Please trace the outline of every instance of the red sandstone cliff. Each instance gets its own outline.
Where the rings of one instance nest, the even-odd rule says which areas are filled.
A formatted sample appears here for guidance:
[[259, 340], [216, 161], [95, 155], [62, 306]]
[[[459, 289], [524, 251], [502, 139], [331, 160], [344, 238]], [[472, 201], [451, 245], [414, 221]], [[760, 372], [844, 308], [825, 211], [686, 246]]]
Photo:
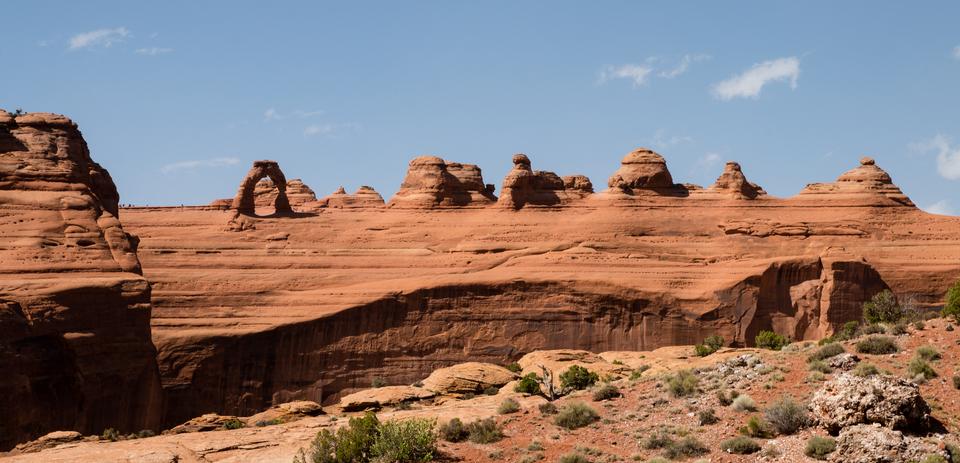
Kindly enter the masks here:
[[56, 429], [74, 429], [88, 433], [98, 433], [108, 426], [129, 431], [158, 427], [162, 400], [154, 347], [150, 338], [150, 284], [142, 277], [137, 253], [137, 238], [125, 232], [118, 219], [118, 193], [107, 171], [91, 160], [87, 147], [76, 125], [66, 117], [38, 112], [15, 117], [0, 110], [0, 316], [0, 411], [0, 449]]

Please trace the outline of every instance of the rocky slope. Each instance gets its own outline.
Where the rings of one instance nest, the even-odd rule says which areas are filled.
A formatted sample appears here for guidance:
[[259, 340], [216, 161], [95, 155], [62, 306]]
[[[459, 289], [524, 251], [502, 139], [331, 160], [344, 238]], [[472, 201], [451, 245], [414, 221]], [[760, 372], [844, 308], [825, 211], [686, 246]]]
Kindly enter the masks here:
[[150, 284], [140, 275], [141, 267], [136, 252], [138, 238], [126, 233], [119, 222], [118, 193], [107, 171], [91, 160], [87, 147], [76, 125], [64, 116], [42, 113], [14, 116], [0, 110], [0, 334], [0, 411], [0, 449], [60, 428], [96, 433], [109, 426], [129, 431], [160, 426], [161, 392], [154, 347], [150, 337]]

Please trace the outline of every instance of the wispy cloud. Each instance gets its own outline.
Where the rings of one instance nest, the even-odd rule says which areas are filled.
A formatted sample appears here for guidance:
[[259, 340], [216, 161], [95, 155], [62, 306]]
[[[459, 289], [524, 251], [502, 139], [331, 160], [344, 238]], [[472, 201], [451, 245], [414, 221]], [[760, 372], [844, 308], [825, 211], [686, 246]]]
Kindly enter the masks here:
[[295, 110], [287, 114], [282, 114], [272, 107], [264, 111], [264, 121], [281, 120], [288, 118], [307, 118], [317, 116], [324, 114], [324, 111], [320, 110]]
[[156, 55], [171, 53], [175, 50], [171, 48], [155, 47], [151, 47], [149, 48], [140, 48], [135, 50], [135, 53], [143, 55], [155, 56]]
[[309, 125], [304, 128], [304, 136], [312, 137], [313, 136], [333, 136], [341, 133], [345, 131], [358, 130], [359, 126], [356, 124], [349, 123], [341, 124], [336, 124], [329, 123], [325, 124], [319, 124]]
[[960, 60], [960, 45], [959, 45], [955, 47], [954, 46], [953, 52], [952, 54], [954, 58]]
[[722, 159], [719, 153], [712, 152], [707, 152], [705, 155], [698, 158], [694, 166], [695, 170], [703, 171], [713, 167], [720, 163]]
[[686, 73], [691, 64], [709, 59], [710, 55], [700, 54], [693, 55], [689, 54], [685, 54], [681, 59], [679, 63], [673, 68], [660, 71], [658, 74], [661, 78], [672, 79]]
[[938, 173], [943, 177], [949, 180], [960, 180], [960, 146], [953, 146], [951, 139], [941, 134], [938, 134], [932, 138], [918, 143], [914, 143], [909, 146], [911, 150], [917, 152], [928, 152], [933, 151], [937, 153], [937, 165]]
[[651, 141], [651, 145], [656, 149], [662, 150], [676, 146], [680, 144], [693, 142], [693, 138], [689, 136], [683, 136], [673, 135], [667, 136], [665, 129], [658, 129], [655, 133]]
[[639, 87], [645, 84], [648, 76], [653, 70], [651, 67], [642, 65], [629, 64], [618, 66], [609, 66], [601, 71], [598, 83], [602, 84], [614, 79], [624, 79], [631, 80], [634, 87]]
[[213, 168], [236, 165], [241, 161], [237, 158], [233, 157], [221, 157], [209, 159], [182, 161], [165, 165], [161, 169], [161, 173], [166, 174], [181, 171], [194, 171], [203, 168]]
[[758, 98], [764, 86], [772, 82], [788, 82], [792, 90], [796, 88], [800, 70], [800, 60], [796, 57], [787, 57], [756, 64], [746, 71], [714, 85], [712, 89], [713, 96], [721, 100], [727, 101], [737, 98]]
[[110, 29], [100, 29], [75, 35], [69, 39], [69, 50], [102, 47], [106, 48], [112, 46], [113, 44], [122, 42], [131, 35], [130, 31], [124, 27]]
[[947, 200], [941, 200], [921, 209], [929, 213], [943, 215], [956, 215], [956, 212]]

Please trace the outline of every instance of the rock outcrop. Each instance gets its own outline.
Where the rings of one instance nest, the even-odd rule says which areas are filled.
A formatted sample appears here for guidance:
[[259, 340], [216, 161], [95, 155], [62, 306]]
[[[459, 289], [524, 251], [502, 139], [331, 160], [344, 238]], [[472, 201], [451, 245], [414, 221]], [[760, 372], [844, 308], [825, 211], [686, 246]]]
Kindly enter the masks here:
[[578, 199], [582, 199], [593, 192], [592, 184], [587, 177], [580, 175], [569, 176], [561, 178], [551, 171], [533, 171], [528, 157], [521, 153], [512, 157], [513, 167], [504, 179], [501, 195], [498, 201], [498, 206], [514, 209], [519, 209], [527, 205], [550, 206], [560, 205]]
[[631, 195], [639, 194], [643, 192], [662, 192], [676, 189], [673, 179], [667, 167], [665, 159], [659, 154], [647, 148], [640, 148], [629, 153], [622, 159], [621, 166], [608, 180], [608, 187], [613, 190]]
[[[251, 169], [242, 180], [232, 204], [232, 208], [236, 210], [238, 214], [253, 215], [258, 205], [256, 191], [257, 186], [261, 179], [268, 177], [275, 188], [275, 193], [272, 204], [267, 204], [268, 207], [273, 207], [273, 213], [279, 215], [289, 214], [293, 212], [287, 193], [287, 181], [277, 162], [269, 160], [254, 161]], [[260, 192], [265, 193], [272, 191], [264, 187]]]
[[832, 432], [860, 424], [879, 424], [888, 428], [916, 432], [925, 431], [930, 425], [930, 408], [921, 396], [917, 385], [901, 378], [891, 376], [877, 375], [866, 377], [858, 377], [848, 373], [843, 373], [827, 383], [811, 397], [810, 407], [814, 417], [818, 423]]
[[420, 156], [410, 161], [408, 170], [399, 191], [389, 202], [390, 207], [411, 208], [456, 207], [479, 206], [491, 204], [497, 200], [493, 193], [495, 187], [483, 183], [480, 167], [475, 165], [450, 162], [435, 156]]
[[830, 455], [829, 461], [835, 463], [908, 463], [925, 461], [949, 462], [951, 455], [945, 450], [942, 440], [911, 436], [905, 436], [902, 432], [883, 427], [878, 424], [861, 424], [845, 428], [839, 433], [836, 450]]
[[735, 162], [727, 162], [723, 172], [712, 186], [708, 190], [712, 192], [724, 193], [731, 196], [736, 199], [753, 199], [766, 193], [761, 187], [754, 183], [749, 182], [743, 173], [739, 164]]
[[342, 186], [338, 188], [335, 192], [319, 200], [317, 207], [336, 208], [372, 208], [383, 207], [385, 203], [381, 195], [371, 187], [366, 185], [359, 187], [355, 194], [347, 194]]
[[386, 406], [395, 405], [405, 402], [427, 399], [436, 396], [436, 392], [421, 387], [409, 386], [386, 386], [382, 387], [366, 389], [347, 395], [340, 399], [339, 405], [342, 410], [347, 411], [355, 411], [371, 409], [377, 409]]
[[[310, 202], [318, 200], [313, 190], [299, 179], [293, 179], [286, 182], [286, 187], [285, 192], [288, 202], [292, 208], [298, 209]], [[265, 177], [257, 182], [254, 189], [254, 200], [256, 207], [274, 208], [278, 197], [279, 191], [273, 180], [269, 177]]]
[[422, 388], [440, 394], [472, 394], [481, 393], [489, 387], [500, 387], [517, 378], [516, 374], [499, 365], [477, 362], [467, 362], [436, 370], [422, 381]]
[[875, 160], [869, 157], [862, 157], [858, 167], [844, 173], [833, 183], [818, 183], [807, 185], [793, 200], [827, 202], [863, 206], [872, 206], [915, 207], [912, 201], [894, 184], [890, 175], [876, 164]]
[[75, 123], [61, 115], [38, 113], [14, 116], [0, 110], [0, 316], [0, 411], [0, 450], [55, 430], [74, 430], [86, 433], [98, 433], [108, 426], [128, 431], [158, 427], [162, 409], [156, 353], [150, 337], [150, 284], [140, 275], [141, 267], [137, 254], [138, 238], [125, 232], [119, 220], [118, 193], [109, 173], [91, 159], [88, 148]]

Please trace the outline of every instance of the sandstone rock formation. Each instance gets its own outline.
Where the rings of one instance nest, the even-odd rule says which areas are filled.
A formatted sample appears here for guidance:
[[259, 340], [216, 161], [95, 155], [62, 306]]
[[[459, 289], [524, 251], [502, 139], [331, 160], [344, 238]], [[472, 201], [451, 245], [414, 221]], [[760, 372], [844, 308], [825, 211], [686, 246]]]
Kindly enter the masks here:
[[419, 208], [481, 206], [496, 202], [493, 185], [484, 185], [480, 168], [475, 165], [450, 162], [434, 156], [421, 156], [411, 160], [407, 173], [399, 190], [389, 203], [390, 207], [411, 208]]
[[[284, 175], [276, 161], [262, 160], [254, 162], [252, 167], [242, 181], [231, 206], [240, 214], [253, 215], [257, 204], [256, 186], [261, 179], [268, 177], [276, 188], [276, 194], [272, 204], [275, 214], [289, 214], [293, 212], [287, 193], [287, 183]], [[271, 191], [262, 188], [261, 194]]]
[[0, 411], [0, 450], [54, 430], [72, 430], [97, 434], [107, 426], [129, 431], [158, 427], [162, 408], [155, 349], [150, 339], [150, 284], [141, 276], [137, 250], [138, 238], [125, 232], [119, 221], [118, 193], [107, 171], [91, 160], [88, 148], [75, 123], [60, 114], [32, 113], [15, 117], [0, 110], [0, 316]]
[[708, 189], [712, 192], [726, 193], [737, 199], [754, 199], [758, 196], [766, 194], [764, 190], [759, 186], [748, 181], [743, 173], [739, 164], [735, 162], [727, 162], [723, 172], [713, 185]]
[[431, 391], [442, 394], [472, 394], [481, 393], [486, 389], [492, 387], [500, 387], [517, 378], [516, 374], [501, 366], [478, 362], [467, 362], [436, 370], [423, 380], [422, 388]]
[[914, 206], [911, 200], [894, 184], [890, 175], [876, 164], [874, 159], [864, 156], [860, 161], [860, 166], [844, 173], [833, 183], [817, 183], [808, 185], [795, 199], [802, 201], [828, 201], [832, 203], [842, 203], [854, 205], [891, 206]]
[[[913, 436], [905, 436], [902, 432], [883, 427], [878, 424], [862, 424], [844, 428], [839, 434], [836, 450], [830, 455], [829, 462], [840, 463], [907, 463], [925, 461], [939, 461], [946, 462], [950, 460], [951, 455], [944, 449], [942, 441]], [[939, 457], [940, 459], [926, 459], [930, 457]]]
[[671, 175], [667, 167], [665, 159], [659, 154], [647, 148], [640, 148], [627, 154], [622, 160], [620, 168], [609, 178], [608, 185], [609, 189], [632, 195], [639, 194], [643, 192], [663, 192], [670, 191], [676, 188]]
[[365, 185], [360, 187], [353, 195], [347, 194], [342, 186], [335, 192], [321, 199], [317, 205], [318, 207], [337, 208], [372, 208], [381, 207], [385, 204], [382, 196], [371, 187]]
[[561, 178], [552, 172], [544, 171], [533, 171], [528, 157], [522, 153], [513, 155], [513, 167], [503, 180], [503, 187], [501, 195], [498, 201], [498, 206], [514, 209], [519, 209], [527, 205], [552, 206], [567, 203], [576, 199], [582, 199], [593, 192], [592, 184], [586, 176], [577, 175]]
[[866, 377], [858, 377], [848, 373], [843, 373], [825, 384], [816, 392], [811, 400], [810, 407], [814, 417], [818, 423], [833, 432], [859, 424], [879, 424], [890, 428], [917, 432], [926, 430], [930, 424], [930, 408], [921, 396], [917, 385], [901, 378], [891, 376], [877, 375]]
[[382, 387], [366, 389], [347, 395], [340, 399], [339, 405], [342, 410], [347, 411], [354, 411], [370, 409], [377, 409], [385, 406], [396, 405], [403, 402], [427, 399], [436, 396], [436, 392], [421, 387], [409, 386], [386, 386]]
[[[307, 203], [318, 200], [313, 190], [299, 179], [293, 179], [286, 182], [286, 187], [285, 191], [288, 202], [292, 208], [298, 209]], [[274, 208], [277, 201], [279, 191], [274, 182], [270, 177], [265, 177], [257, 182], [254, 189], [254, 200], [256, 207]]]

